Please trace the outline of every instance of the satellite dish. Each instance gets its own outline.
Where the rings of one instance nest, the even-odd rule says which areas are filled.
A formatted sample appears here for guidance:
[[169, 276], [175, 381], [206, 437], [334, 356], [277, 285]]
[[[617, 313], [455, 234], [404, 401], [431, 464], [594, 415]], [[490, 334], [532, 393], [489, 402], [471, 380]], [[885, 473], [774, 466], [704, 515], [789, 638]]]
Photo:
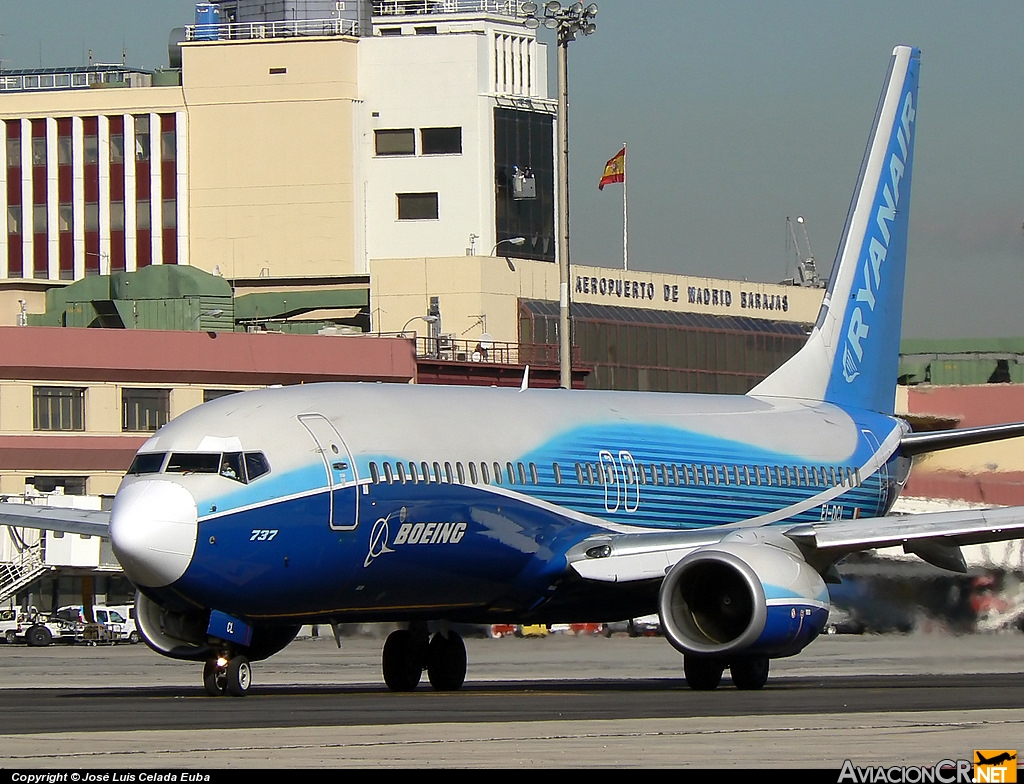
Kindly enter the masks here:
[[493, 340], [492, 336], [488, 333], [482, 333], [479, 342], [479, 346], [485, 350], [489, 350], [493, 344]]

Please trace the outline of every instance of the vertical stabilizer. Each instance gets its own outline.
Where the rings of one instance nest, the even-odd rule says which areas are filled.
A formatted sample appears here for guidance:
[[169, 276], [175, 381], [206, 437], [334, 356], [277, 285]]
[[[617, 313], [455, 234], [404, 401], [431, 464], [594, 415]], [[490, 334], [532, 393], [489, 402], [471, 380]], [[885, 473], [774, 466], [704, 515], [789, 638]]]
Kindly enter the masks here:
[[823, 401], [887, 413], [893, 412], [901, 327], [920, 59], [920, 51], [901, 45], [894, 50], [852, 203], [819, 315], [805, 347], [751, 391], [752, 395], [791, 397]]

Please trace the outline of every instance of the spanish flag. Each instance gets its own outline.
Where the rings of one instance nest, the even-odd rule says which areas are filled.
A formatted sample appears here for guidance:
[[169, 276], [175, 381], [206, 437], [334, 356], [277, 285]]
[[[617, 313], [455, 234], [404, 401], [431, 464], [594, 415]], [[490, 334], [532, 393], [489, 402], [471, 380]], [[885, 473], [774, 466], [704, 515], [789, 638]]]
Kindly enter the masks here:
[[603, 190], [606, 185], [614, 183], [623, 183], [625, 178], [625, 159], [626, 149], [624, 146], [623, 149], [607, 162], [604, 172], [599, 184], [599, 190]]

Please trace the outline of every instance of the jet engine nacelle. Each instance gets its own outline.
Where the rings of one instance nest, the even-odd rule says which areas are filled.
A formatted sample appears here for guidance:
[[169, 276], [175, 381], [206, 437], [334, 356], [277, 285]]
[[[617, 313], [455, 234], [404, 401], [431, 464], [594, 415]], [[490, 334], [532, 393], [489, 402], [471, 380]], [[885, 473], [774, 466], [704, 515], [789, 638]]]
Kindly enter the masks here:
[[[209, 612], [197, 611], [193, 613], [166, 609], [157, 602], [139, 592], [136, 596], [135, 609], [137, 629], [147, 645], [160, 654], [173, 658], [194, 661], [206, 661], [217, 654], [221, 647], [205, 633], [209, 622]], [[239, 649], [251, 662], [265, 659], [283, 649], [297, 636], [300, 626], [290, 624], [283, 626], [262, 625], [253, 627], [250, 645]]]
[[663, 582], [659, 597], [659, 610], [664, 631], [674, 647], [685, 654], [716, 656], [734, 654], [756, 654], [777, 657], [792, 655], [800, 651], [822, 631], [828, 619], [829, 596], [823, 579], [802, 557], [795, 545], [782, 537], [768, 538], [756, 532], [742, 532], [715, 545], [700, 548], [686, 556], [670, 570]]

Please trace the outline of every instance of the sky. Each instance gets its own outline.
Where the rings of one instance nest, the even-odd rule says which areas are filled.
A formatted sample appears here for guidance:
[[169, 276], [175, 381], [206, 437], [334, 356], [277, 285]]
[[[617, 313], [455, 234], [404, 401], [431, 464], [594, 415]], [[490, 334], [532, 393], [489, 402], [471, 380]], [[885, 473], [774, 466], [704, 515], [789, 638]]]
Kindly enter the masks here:
[[[794, 276], [796, 255], [785, 219], [803, 217], [819, 269], [826, 277], [832, 265], [893, 46], [907, 43], [923, 50], [910, 228], [903, 337], [928, 338], [1024, 336], [1024, 181], [1019, 147], [1024, 139], [1024, 4], [1018, 0], [856, 0], [598, 0], [597, 32], [569, 44], [570, 226], [572, 263], [622, 268], [622, 186], [597, 187], [605, 162], [627, 143], [629, 269], [772, 282]], [[169, 31], [194, 19], [194, 3], [177, 0], [0, 0], [0, 59], [4, 68], [86, 64], [91, 50], [96, 62], [121, 62], [123, 49], [131, 66], [166, 67]], [[547, 48], [554, 97], [555, 46]]]

